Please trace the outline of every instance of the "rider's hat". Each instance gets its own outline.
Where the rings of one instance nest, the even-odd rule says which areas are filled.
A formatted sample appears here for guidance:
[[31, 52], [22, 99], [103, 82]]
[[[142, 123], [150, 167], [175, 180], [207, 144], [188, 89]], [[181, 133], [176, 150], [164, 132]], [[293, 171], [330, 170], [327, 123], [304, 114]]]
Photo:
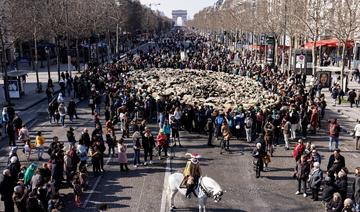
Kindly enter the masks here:
[[199, 162], [198, 159], [201, 158], [201, 155], [197, 153], [187, 153], [184, 155], [189, 156], [192, 158], [190, 159], [192, 163], [197, 164]]

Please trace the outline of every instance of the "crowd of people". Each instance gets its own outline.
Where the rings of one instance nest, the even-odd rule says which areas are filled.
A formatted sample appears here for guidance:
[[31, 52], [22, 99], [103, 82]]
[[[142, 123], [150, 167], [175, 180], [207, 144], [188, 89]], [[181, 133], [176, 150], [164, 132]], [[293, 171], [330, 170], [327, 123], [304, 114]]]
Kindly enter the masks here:
[[[124, 58], [105, 65], [91, 66], [73, 79], [67, 72], [61, 75], [61, 93], [56, 97], [52, 96], [51, 85], [47, 93], [49, 101], [49, 121], [66, 127], [66, 115], [71, 123], [77, 116], [75, 99], [87, 101], [94, 121], [94, 129], [91, 133], [85, 128], [80, 135], [75, 135], [74, 129], [70, 127], [66, 134], [67, 142], [62, 142], [55, 136], [46, 152], [49, 156], [49, 161], [39, 166], [33, 162], [27, 167], [20, 164], [15, 141], [19, 140], [24, 146], [23, 150], [29, 162], [32, 148], [37, 150], [39, 162], [44, 159], [45, 143], [41, 131], [37, 132], [35, 146], [31, 142], [28, 129], [18, 120], [19, 116], [7, 109], [8, 119], [6, 126], [9, 137], [9, 145], [13, 146], [9, 159], [8, 167], [3, 171], [4, 178], [0, 185], [0, 190], [6, 211], [14, 211], [14, 203], [18, 211], [53, 211], [64, 206], [59, 197], [59, 189], [66, 185], [74, 190], [74, 205], [80, 208], [82, 191], [87, 189], [88, 163], [92, 164], [92, 174], [96, 177], [104, 173], [104, 156], [115, 156], [116, 148], [120, 171], [129, 171], [127, 154], [129, 149], [124, 139], [132, 138], [133, 167], [153, 165], [153, 151], [157, 149], [157, 155], [159, 160], [169, 157], [172, 148], [176, 146], [183, 147], [180, 141], [179, 130], [208, 134], [208, 145], [213, 147], [214, 139], [221, 141], [221, 154], [231, 150], [231, 140], [240, 139], [257, 144], [252, 155], [261, 163], [260, 168], [263, 172], [275, 153], [274, 147], [283, 143], [286, 151], [290, 150], [292, 143], [297, 143], [293, 153], [296, 163], [294, 175], [298, 182], [297, 194], [307, 195], [307, 185], [309, 185], [314, 200], [318, 200], [320, 188], [323, 184], [325, 174], [320, 170], [321, 159], [320, 152], [309, 141], [304, 145], [308, 135], [317, 133], [325, 116], [326, 102], [317, 80], [311, 88], [306, 88], [301, 75], [295, 73], [287, 74], [267, 66], [258, 65], [252, 52], [246, 50], [233, 52], [218, 43], [190, 32], [174, 31], [163, 37], [157, 38], [155, 46], [149, 47], [148, 51], [141, 51], [130, 53]], [[163, 68], [194, 69], [220, 71], [245, 76], [252, 79], [266, 90], [279, 96], [282, 101], [270, 108], [260, 108], [258, 103], [248, 107], [240, 104], [233, 108], [217, 108], [201, 105], [185, 105], [180, 99], [162, 95], [157, 100], [144, 89], [133, 87], [137, 82], [129, 80], [129, 71], [154, 67]], [[358, 212], [360, 191], [359, 168], [356, 169], [357, 176], [354, 185], [353, 200], [347, 198], [347, 176], [349, 172], [345, 165], [345, 158], [340, 154], [339, 145], [340, 126], [336, 119], [328, 121], [329, 137], [329, 151], [334, 152], [330, 158], [322, 194], [328, 211], [352, 211], [356, 205]], [[151, 130], [149, 123], [158, 122], [156, 134]], [[66, 95], [72, 97], [66, 107], [64, 98]], [[360, 134], [356, 134], [358, 141]]]

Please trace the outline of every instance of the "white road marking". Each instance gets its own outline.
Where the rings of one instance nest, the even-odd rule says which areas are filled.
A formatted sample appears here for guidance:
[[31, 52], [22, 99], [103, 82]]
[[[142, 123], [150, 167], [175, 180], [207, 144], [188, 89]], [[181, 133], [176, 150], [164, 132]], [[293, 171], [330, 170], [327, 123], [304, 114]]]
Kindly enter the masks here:
[[[89, 194], [88, 195], [88, 196], [84, 202], [82, 208], [86, 208], [86, 207], [89, 202], [91, 197], [99, 183], [102, 177], [102, 175], [98, 176], [98, 177]], [[111, 155], [106, 162], [105, 166], [107, 166], [111, 159], [112, 159]]]
[[168, 178], [171, 172], [171, 161], [170, 157], [168, 157], [166, 163], [165, 173], [164, 180], [162, 195], [161, 204], [160, 212], [166, 212], [166, 206], [168, 199]]

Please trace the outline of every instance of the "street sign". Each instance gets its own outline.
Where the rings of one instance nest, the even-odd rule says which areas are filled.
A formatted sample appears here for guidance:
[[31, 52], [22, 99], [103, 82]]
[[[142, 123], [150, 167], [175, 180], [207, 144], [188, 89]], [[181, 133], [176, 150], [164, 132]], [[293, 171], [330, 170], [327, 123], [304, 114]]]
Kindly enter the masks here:
[[303, 55], [298, 55], [297, 58], [297, 64], [302, 65], [306, 64], [305, 63], [305, 56]]

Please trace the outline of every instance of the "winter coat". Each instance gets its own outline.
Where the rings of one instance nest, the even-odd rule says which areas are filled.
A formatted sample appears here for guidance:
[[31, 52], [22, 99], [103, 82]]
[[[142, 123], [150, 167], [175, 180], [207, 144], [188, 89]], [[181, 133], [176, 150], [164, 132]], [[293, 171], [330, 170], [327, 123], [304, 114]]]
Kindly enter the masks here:
[[124, 144], [122, 144], [118, 143], [118, 157], [119, 163], [125, 163], [129, 162], [127, 160], [127, 155], [126, 150], [127, 152], [127, 146]]
[[331, 170], [332, 168], [334, 172], [337, 173], [341, 170], [341, 168], [345, 167], [345, 158], [341, 155], [340, 155], [338, 160], [336, 161], [335, 162], [335, 158], [334, 154], [332, 154], [329, 159], [327, 167], [327, 171]]
[[353, 199], [354, 199], [356, 203], [360, 203], [360, 176], [356, 176], [354, 180], [353, 187]]
[[142, 145], [144, 149], [151, 149], [155, 146], [155, 142], [154, 138], [152, 134], [149, 135], [145, 134], [142, 138]]
[[308, 177], [310, 171], [310, 167], [308, 163], [306, 162], [307, 161], [303, 162], [302, 163], [300, 159], [297, 163], [295, 170], [296, 171], [296, 175], [297, 179], [299, 179], [306, 180]]
[[326, 212], [341, 212], [342, 208], [342, 201], [335, 202], [332, 198], [329, 203], [326, 204]]
[[310, 188], [314, 188], [319, 189], [323, 178], [323, 173], [321, 169], [313, 169], [310, 174], [309, 177], [310, 181], [309, 182]]
[[11, 176], [3, 176], [3, 180], [0, 183], [0, 188], [1, 200], [3, 201], [8, 200], [6, 201], [12, 200], [13, 190], [14, 190], [15, 182]]
[[345, 200], [347, 195], [347, 188], [348, 186], [347, 177], [343, 177], [341, 178], [336, 180], [335, 185], [335, 186], [337, 189], [337, 190], [340, 194], [343, 200]]

